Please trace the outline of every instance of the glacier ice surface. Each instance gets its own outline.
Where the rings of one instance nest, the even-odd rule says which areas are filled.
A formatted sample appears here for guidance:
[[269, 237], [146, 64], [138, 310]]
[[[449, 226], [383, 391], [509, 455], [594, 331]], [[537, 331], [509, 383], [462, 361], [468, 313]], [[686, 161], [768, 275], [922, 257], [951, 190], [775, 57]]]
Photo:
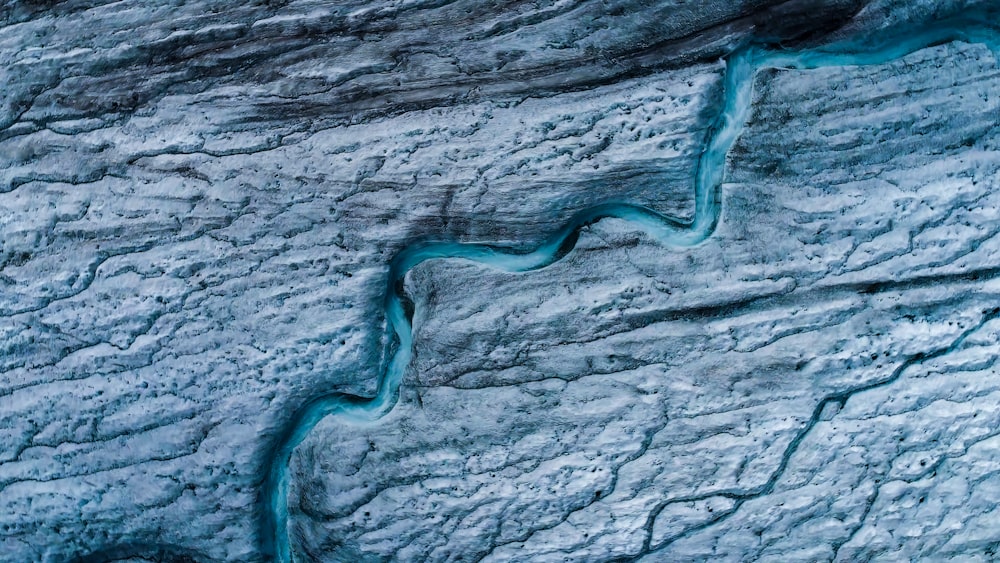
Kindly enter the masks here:
[[[321, 6], [283, 5], [209, 13], [204, 5], [16, 7], [6, 16], [5, 73], [12, 85], [3, 103], [0, 277], [3, 446], [0, 462], [0, 559], [13, 561], [204, 560], [693, 560], [993, 559], [996, 549], [996, 330], [997, 40], [991, 3], [827, 3], [813, 15], [794, 1], [744, 13], [718, 5], [689, 20], [673, 4], [608, 11], [594, 28], [571, 3], [451, 19], [466, 4]], [[628, 51], [644, 32], [645, 10], [665, 10], [663, 51]], [[428, 17], [437, 49], [404, 49]], [[789, 47], [796, 23], [833, 34]], [[458, 98], [464, 79], [476, 86]]]

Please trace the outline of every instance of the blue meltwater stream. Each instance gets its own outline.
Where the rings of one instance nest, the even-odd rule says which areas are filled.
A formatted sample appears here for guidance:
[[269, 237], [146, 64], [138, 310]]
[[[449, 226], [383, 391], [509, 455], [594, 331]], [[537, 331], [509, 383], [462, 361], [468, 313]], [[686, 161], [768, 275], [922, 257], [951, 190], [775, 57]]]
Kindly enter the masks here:
[[1000, 59], [1000, 42], [992, 19], [980, 14], [940, 23], [933, 27], [884, 37], [875, 45], [848, 43], [798, 51], [770, 49], [758, 44], [745, 45], [727, 57], [723, 101], [708, 141], [700, 156], [694, 180], [695, 206], [693, 220], [682, 221], [639, 205], [624, 203], [607, 203], [588, 208], [571, 217], [560, 230], [549, 237], [531, 252], [524, 253], [487, 243], [419, 242], [406, 247], [391, 261], [384, 302], [392, 358], [378, 380], [376, 393], [372, 398], [333, 392], [316, 397], [301, 408], [289, 422], [276, 444], [261, 495], [263, 551], [281, 563], [293, 562], [288, 530], [288, 473], [291, 454], [320, 420], [331, 415], [346, 421], [375, 421], [389, 413], [397, 402], [402, 378], [411, 360], [413, 340], [411, 321], [403, 306], [403, 280], [410, 270], [425, 261], [437, 259], [460, 259], [508, 272], [525, 272], [540, 269], [559, 260], [574, 248], [581, 228], [607, 218], [615, 218], [629, 222], [666, 246], [683, 248], [699, 244], [712, 234], [719, 222], [721, 211], [721, 192], [727, 155], [741, 133], [751, 110], [754, 79], [759, 70], [769, 68], [808, 70], [822, 67], [882, 64], [924, 48], [953, 41], [984, 44]]

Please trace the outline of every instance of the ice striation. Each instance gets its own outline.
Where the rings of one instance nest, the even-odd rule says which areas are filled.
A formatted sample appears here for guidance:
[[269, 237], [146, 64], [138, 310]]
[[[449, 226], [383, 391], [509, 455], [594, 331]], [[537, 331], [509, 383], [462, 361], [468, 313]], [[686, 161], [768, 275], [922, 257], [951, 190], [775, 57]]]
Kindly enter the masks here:
[[7, 3], [0, 41], [8, 88], [0, 105], [0, 314], [4, 345], [0, 360], [0, 559], [12, 561], [381, 561], [993, 560], [1000, 541], [994, 519], [1000, 493], [997, 262], [1000, 7], [990, 2], [797, 2], [747, 3], [515, 3], [500, 7], [461, 2], [193, 4]]

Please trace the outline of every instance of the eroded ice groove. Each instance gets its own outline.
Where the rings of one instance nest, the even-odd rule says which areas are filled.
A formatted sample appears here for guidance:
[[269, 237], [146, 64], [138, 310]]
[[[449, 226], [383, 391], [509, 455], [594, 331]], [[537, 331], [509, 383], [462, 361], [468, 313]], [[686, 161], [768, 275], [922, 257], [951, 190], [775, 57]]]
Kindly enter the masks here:
[[[711, 235], [719, 220], [722, 206], [721, 195], [726, 159], [751, 111], [754, 80], [759, 70], [775, 68], [812, 69], [834, 66], [882, 64], [925, 48], [957, 40], [984, 44], [995, 53], [1000, 52], [996, 30], [980, 18], [972, 16], [916, 30], [895, 30], [874, 45], [845, 43], [822, 48], [791, 52], [753, 43], [727, 56], [723, 100], [711, 134], [699, 159], [694, 182], [694, 215], [689, 223], [638, 205], [617, 203], [595, 206], [574, 216], [562, 228], [529, 253], [483, 243], [419, 242], [405, 248], [392, 260], [385, 300], [387, 327], [394, 345], [373, 397], [338, 394], [322, 396], [312, 401], [296, 415], [277, 447], [263, 490], [265, 516], [263, 527], [265, 549], [282, 562], [295, 560], [288, 533], [288, 466], [293, 451], [320, 421], [331, 415], [352, 422], [374, 422], [390, 412], [400, 396], [400, 384], [413, 354], [412, 311], [407, 309], [403, 285], [408, 272], [428, 260], [459, 259], [507, 272], [529, 272], [554, 264], [572, 250], [582, 229], [606, 218], [621, 219], [642, 230], [663, 245], [678, 248], [695, 246]], [[625, 558], [643, 557], [687, 537], [736, 513], [747, 501], [770, 494], [803, 441], [831, 407], [842, 408], [852, 397], [896, 382], [910, 368], [948, 354], [999, 314], [997, 309], [984, 310], [980, 318], [947, 346], [913, 354], [904, 360], [885, 378], [823, 396], [802, 429], [783, 447], [778, 464], [765, 482], [745, 491], [720, 491], [671, 499], [655, 505], [644, 525], [645, 539], [638, 555]], [[654, 527], [659, 514], [672, 505], [710, 502], [719, 502], [718, 512], [705, 523], [654, 539]]]

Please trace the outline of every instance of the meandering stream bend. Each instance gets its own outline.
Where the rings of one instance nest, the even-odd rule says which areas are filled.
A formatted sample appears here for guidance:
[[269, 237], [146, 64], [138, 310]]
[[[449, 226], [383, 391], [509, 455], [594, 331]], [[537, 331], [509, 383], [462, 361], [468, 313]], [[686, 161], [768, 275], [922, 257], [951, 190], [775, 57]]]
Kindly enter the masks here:
[[332, 392], [313, 399], [296, 413], [276, 443], [261, 494], [263, 518], [262, 533], [264, 553], [282, 563], [294, 561], [288, 534], [288, 471], [291, 454], [321, 419], [333, 415], [345, 420], [375, 421], [389, 413], [398, 400], [401, 381], [412, 357], [412, 314], [405, 311], [403, 287], [406, 273], [423, 262], [435, 259], [461, 259], [508, 272], [526, 272], [539, 269], [558, 261], [574, 248], [581, 229], [608, 217], [627, 221], [667, 246], [682, 248], [699, 244], [713, 233], [721, 217], [721, 193], [727, 155], [741, 133], [751, 109], [754, 78], [759, 70], [773, 68], [807, 70], [823, 67], [882, 64], [924, 48], [955, 41], [985, 44], [1000, 61], [1000, 39], [990, 14], [984, 13], [936, 23], [934, 27], [882, 36], [877, 44], [847, 43], [797, 51], [773, 49], [760, 42], [749, 43], [727, 56], [722, 104], [707, 143], [700, 156], [694, 180], [695, 201], [693, 220], [683, 221], [642, 206], [626, 203], [607, 203], [588, 208], [574, 215], [564, 226], [531, 252], [524, 253], [487, 243], [417, 242], [403, 249], [390, 264], [384, 304], [390, 346], [388, 363], [377, 383], [377, 392], [372, 398]]

